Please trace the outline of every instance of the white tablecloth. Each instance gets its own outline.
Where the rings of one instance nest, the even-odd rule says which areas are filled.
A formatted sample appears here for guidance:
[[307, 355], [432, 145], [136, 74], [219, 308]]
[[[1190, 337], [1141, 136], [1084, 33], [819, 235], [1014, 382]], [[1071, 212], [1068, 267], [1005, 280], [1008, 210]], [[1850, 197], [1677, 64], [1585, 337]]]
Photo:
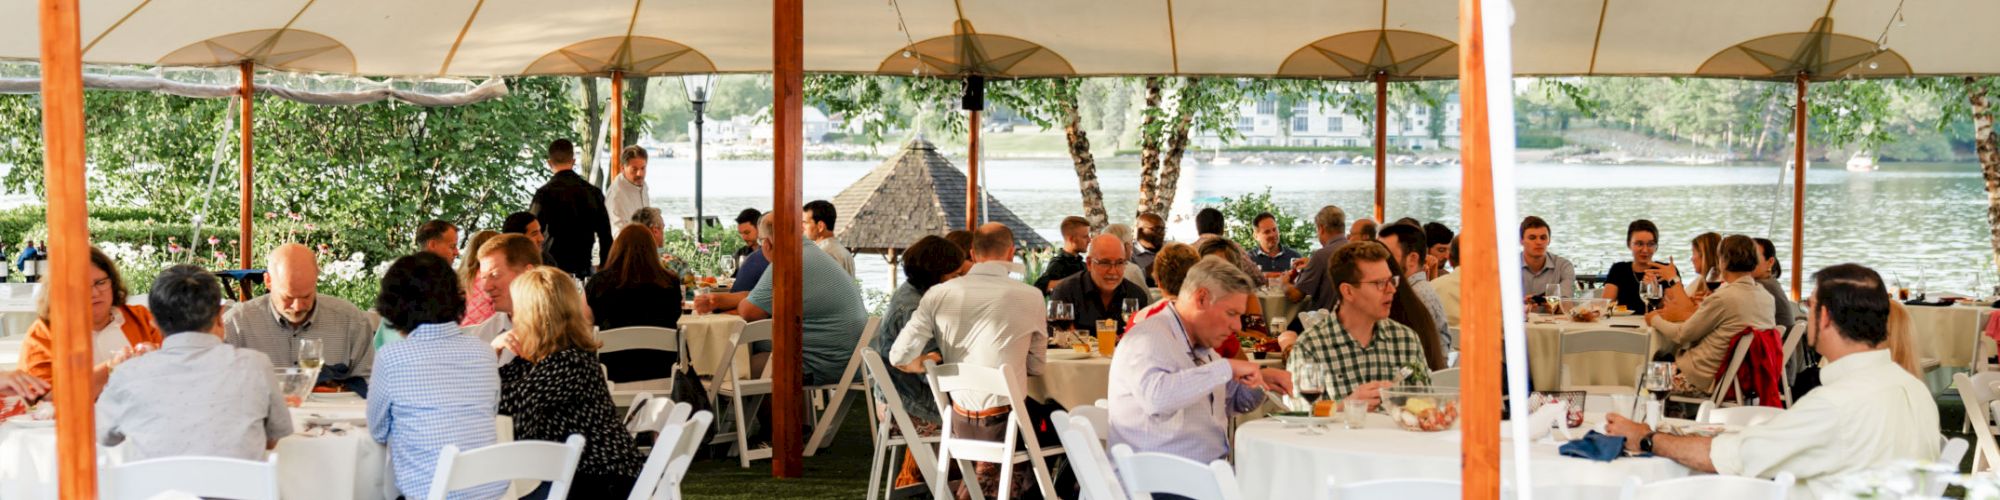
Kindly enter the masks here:
[[1981, 338], [1986, 354], [1993, 355], [1993, 341], [1982, 338], [1981, 331], [1993, 309], [1987, 306], [1965, 305], [1948, 306], [1904, 306], [1911, 318], [1914, 345], [1919, 349], [1919, 357], [1938, 359], [1942, 366], [1970, 367], [1973, 339]]
[[[1071, 360], [1047, 359], [1043, 375], [1027, 377], [1028, 398], [1047, 402], [1053, 400], [1068, 409], [1094, 404], [1096, 400], [1106, 398], [1108, 394], [1108, 381], [1112, 358], [1093, 356], [1089, 358]], [[1267, 367], [1277, 367], [1283, 362], [1276, 359], [1254, 361]]]
[[[741, 317], [729, 314], [705, 314], [700, 316], [684, 315], [680, 318], [678, 330], [687, 346], [687, 357], [697, 372], [703, 375], [713, 375], [720, 367], [722, 361], [734, 347], [735, 336], [744, 329], [746, 323]], [[748, 350], [737, 354], [734, 364], [739, 377], [750, 377]]]
[[[1338, 423], [1330, 425], [1324, 435], [1306, 435], [1304, 428], [1290, 428], [1271, 419], [1261, 420], [1241, 425], [1236, 434], [1235, 457], [1236, 473], [1245, 498], [1320, 499], [1329, 497], [1325, 485], [1329, 474], [1343, 482], [1399, 478], [1461, 479], [1461, 433], [1454, 431], [1431, 433], [1410, 432], [1400, 429], [1384, 414], [1377, 413], [1370, 415], [1366, 428], [1348, 431]], [[1534, 444], [1531, 453], [1533, 479], [1537, 485], [1558, 484], [1586, 484], [1619, 485], [1630, 475], [1649, 482], [1686, 476], [1690, 470], [1665, 458], [1623, 458], [1606, 463], [1560, 456], [1557, 444]], [[1503, 424], [1502, 478], [1512, 478], [1511, 446]]]
[[[1537, 391], [1554, 391], [1560, 388], [1562, 364], [1567, 362], [1572, 385], [1636, 386], [1638, 373], [1637, 368], [1646, 361], [1639, 356], [1614, 353], [1590, 353], [1573, 355], [1566, 361], [1560, 354], [1560, 335], [1565, 332], [1576, 332], [1599, 329], [1606, 329], [1653, 332], [1643, 326], [1643, 318], [1639, 316], [1613, 317], [1586, 324], [1561, 319], [1550, 323], [1535, 322], [1541, 315], [1531, 315], [1527, 330], [1531, 376]], [[1655, 346], [1664, 345], [1665, 339], [1655, 338]]]

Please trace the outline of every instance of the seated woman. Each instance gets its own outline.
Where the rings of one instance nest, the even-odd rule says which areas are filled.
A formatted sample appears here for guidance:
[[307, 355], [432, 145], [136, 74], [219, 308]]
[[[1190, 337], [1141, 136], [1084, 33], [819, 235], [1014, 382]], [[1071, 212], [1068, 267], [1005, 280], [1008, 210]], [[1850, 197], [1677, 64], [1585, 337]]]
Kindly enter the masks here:
[[[138, 305], [127, 305], [128, 289], [114, 262], [98, 248], [91, 247], [89, 252], [90, 268], [85, 276], [90, 286], [90, 312], [88, 328], [91, 333], [92, 357], [92, 397], [101, 389], [116, 365], [128, 358], [157, 348], [165, 335], [157, 328], [147, 307]], [[20, 369], [46, 383], [53, 383], [53, 345], [48, 288], [44, 286], [37, 303], [37, 318], [21, 347]]]
[[[1388, 318], [1413, 330], [1421, 341], [1427, 366], [1433, 371], [1440, 370], [1448, 367], [1447, 347], [1443, 343], [1442, 326], [1436, 325], [1436, 321], [1420, 298], [1416, 293], [1395, 293], [1392, 302]], [[1396, 283], [1407, 283], [1406, 274], [1397, 259], [1388, 259], [1387, 264]]]
[[[926, 236], [904, 250], [903, 271], [907, 280], [896, 289], [879, 323], [872, 345], [881, 357], [885, 367], [895, 366], [888, 358], [888, 354], [926, 292], [936, 285], [960, 276], [966, 253], [956, 244], [937, 236]], [[936, 436], [941, 429], [942, 420], [926, 378], [922, 375], [891, 369], [888, 376], [905, 409], [921, 436]], [[921, 482], [920, 464], [910, 457], [907, 452], [895, 485], [900, 488]], [[924, 349], [925, 354], [939, 352], [935, 338]], [[889, 413], [886, 407], [877, 413], [886, 422]]]
[[[582, 434], [587, 444], [574, 476], [570, 498], [625, 498], [629, 493], [644, 462], [612, 401], [601, 364], [595, 351], [602, 345], [594, 339], [581, 296], [572, 278], [555, 267], [539, 266], [518, 276], [509, 287], [513, 309], [513, 330], [497, 340], [518, 358], [498, 368], [502, 386], [498, 412], [513, 417], [515, 440], [565, 441], [570, 434]], [[550, 482], [523, 498], [540, 499], [549, 495]]]
[[[676, 305], [681, 301], [681, 282], [675, 274], [664, 267], [656, 256], [658, 248], [650, 231], [641, 224], [630, 224], [621, 229], [601, 270], [590, 278], [584, 290], [596, 328], [604, 330], [633, 326], [646, 326], [675, 329], [682, 312]], [[670, 378], [677, 355], [670, 351], [628, 350], [604, 354], [601, 359], [609, 370], [609, 380], [619, 383]]]
[[1774, 303], [1774, 314], [1775, 324], [1781, 328], [1790, 328], [1797, 320], [1798, 309], [1786, 294], [1779, 279], [1782, 275], [1782, 267], [1779, 263], [1774, 242], [1766, 238], [1755, 238], [1754, 240], [1762, 251], [1760, 265], [1753, 275], [1756, 282], [1772, 295]]
[[1659, 240], [1658, 228], [1651, 221], [1642, 219], [1634, 221], [1628, 225], [1626, 240], [1633, 260], [1614, 263], [1606, 274], [1605, 286], [1602, 297], [1613, 300], [1615, 304], [1629, 310], [1644, 313], [1652, 310], [1651, 304], [1642, 295], [1645, 284], [1660, 284], [1663, 294], [1666, 287], [1674, 286], [1675, 276], [1663, 276], [1662, 267], [1671, 268], [1653, 261]]
[[[428, 496], [439, 449], [447, 443], [468, 451], [497, 443], [497, 435], [493, 423], [501, 385], [491, 348], [477, 337], [462, 332], [457, 322], [465, 307], [458, 279], [445, 259], [425, 251], [396, 259], [384, 274], [375, 307], [386, 326], [405, 339], [383, 347], [376, 355], [367, 402], [368, 431], [375, 442], [388, 444], [396, 488], [408, 499]], [[453, 493], [452, 498], [491, 499], [504, 495], [506, 484], [495, 483]]]
[[1717, 376], [1730, 357], [1730, 343], [1737, 334], [1749, 328], [1765, 329], [1774, 328], [1772, 297], [1751, 278], [1760, 260], [1759, 250], [1750, 237], [1731, 234], [1718, 245], [1719, 266], [1724, 284], [1705, 298], [1686, 322], [1664, 318], [1659, 311], [1646, 314], [1646, 323], [1676, 344], [1675, 362], [1678, 374], [1674, 381], [1674, 393], [1704, 397], [1711, 392]]

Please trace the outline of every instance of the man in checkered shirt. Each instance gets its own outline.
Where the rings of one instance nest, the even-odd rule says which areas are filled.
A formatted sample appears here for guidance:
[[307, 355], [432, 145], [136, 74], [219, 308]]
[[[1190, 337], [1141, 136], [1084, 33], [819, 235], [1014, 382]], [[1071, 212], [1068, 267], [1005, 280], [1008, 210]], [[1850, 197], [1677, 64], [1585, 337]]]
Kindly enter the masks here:
[[1405, 367], [1423, 367], [1425, 362], [1423, 347], [1415, 332], [1408, 327], [1387, 318], [1397, 289], [1397, 284], [1387, 264], [1389, 250], [1378, 242], [1345, 245], [1335, 253], [1327, 279], [1335, 284], [1339, 298], [1332, 311], [1320, 310], [1301, 314], [1305, 330], [1290, 353], [1287, 366], [1295, 375], [1296, 387], [1302, 390], [1318, 385], [1329, 396], [1365, 401], [1372, 407], [1380, 402], [1379, 390], [1391, 385], [1398, 371]]

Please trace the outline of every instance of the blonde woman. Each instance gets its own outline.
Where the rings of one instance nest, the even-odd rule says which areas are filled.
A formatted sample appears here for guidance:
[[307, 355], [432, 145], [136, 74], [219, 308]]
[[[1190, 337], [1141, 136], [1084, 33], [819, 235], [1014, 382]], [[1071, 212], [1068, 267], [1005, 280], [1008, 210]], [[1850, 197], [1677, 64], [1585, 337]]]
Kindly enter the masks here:
[[[583, 297], [571, 276], [554, 267], [539, 266], [516, 277], [509, 289], [513, 310], [513, 330], [500, 340], [517, 357], [499, 368], [502, 385], [499, 413], [513, 417], [516, 440], [564, 441], [571, 434], [582, 434], [587, 446], [577, 469], [570, 496], [576, 498], [623, 498], [627, 496], [645, 459], [625, 429], [610, 396], [603, 368], [595, 352], [601, 345], [596, 341]], [[547, 483], [525, 498], [544, 498], [549, 487]]]
[[1924, 378], [1919, 365], [1917, 352], [1912, 340], [1912, 319], [1901, 304], [1891, 299], [1887, 327], [1887, 335], [1885, 345], [1889, 348], [1892, 360], [1906, 371], [1919, 378]]
[[466, 303], [465, 313], [460, 322], [460, 326], [469, 326], [481, 323], [491, 316], [495, 311], [491, 298], [484, 293], [484, 287], [479, 277], [479, 250], [489, 240], [501, 234], [497, 232], [488, 230], [478, 232], [468, 241], [466, 249], [461, 252], [461, 260], [457, 271], [460, 281], [460, 288], [464, 290]]

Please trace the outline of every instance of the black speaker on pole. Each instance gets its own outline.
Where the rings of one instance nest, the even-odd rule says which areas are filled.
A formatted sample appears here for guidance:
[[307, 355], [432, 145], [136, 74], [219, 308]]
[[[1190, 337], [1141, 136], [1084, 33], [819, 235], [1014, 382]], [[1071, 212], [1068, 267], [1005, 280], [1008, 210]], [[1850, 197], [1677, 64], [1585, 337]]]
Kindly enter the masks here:
[[962, 101], [962, 109], [969, 111], [982, 111], [984, 107], [985, 77], [977, 75], [967, 76], [964, 82], [965, 86]]

